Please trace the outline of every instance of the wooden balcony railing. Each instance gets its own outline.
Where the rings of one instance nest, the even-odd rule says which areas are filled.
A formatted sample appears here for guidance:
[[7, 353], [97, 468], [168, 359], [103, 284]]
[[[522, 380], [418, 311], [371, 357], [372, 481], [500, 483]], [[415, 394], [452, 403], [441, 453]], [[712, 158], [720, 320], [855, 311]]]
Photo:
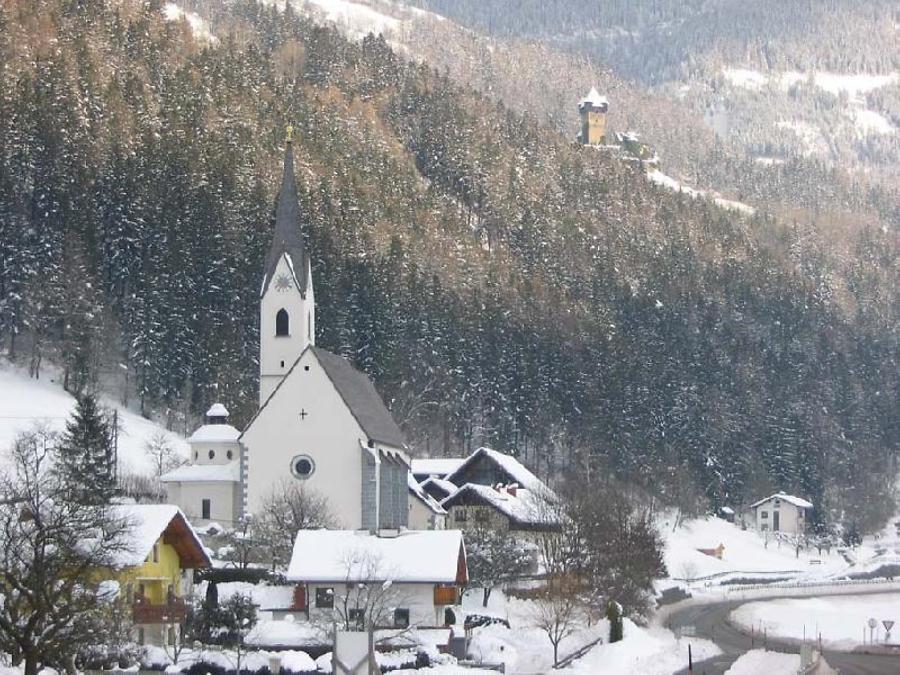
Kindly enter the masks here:
[[133, 620], [135, 624], [173, 623], [182, 623], [186, 620], [187, 606], [183, 599], [175, 598], [164, 604], [153, 604], [146, 600], [136, 600], [133, 606]]
[[459, 595], [458, 588], [454, 586], [448, 586], [438, 585], [434, 587], [434, 594], [433, 601], [435, 605], [455, 605], [459, 604]]

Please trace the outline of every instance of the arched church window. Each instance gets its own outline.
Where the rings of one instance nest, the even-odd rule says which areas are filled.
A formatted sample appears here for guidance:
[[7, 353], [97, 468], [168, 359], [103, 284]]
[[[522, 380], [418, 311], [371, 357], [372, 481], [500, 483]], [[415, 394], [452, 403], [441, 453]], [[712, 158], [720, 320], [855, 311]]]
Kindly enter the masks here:
[[227, 450], [226, 455], [228, 460], [232, 460], [233, 458], [233, 451], [231, 450]]
[[213, 450], [209, 450], [208, 452], [208, 456], [210, 460], [211, 460], [215, 458], [215, 451]]
[[286, 310], [282, 308], [276, 313], [276, 336], [289, 336], [289, 316]]

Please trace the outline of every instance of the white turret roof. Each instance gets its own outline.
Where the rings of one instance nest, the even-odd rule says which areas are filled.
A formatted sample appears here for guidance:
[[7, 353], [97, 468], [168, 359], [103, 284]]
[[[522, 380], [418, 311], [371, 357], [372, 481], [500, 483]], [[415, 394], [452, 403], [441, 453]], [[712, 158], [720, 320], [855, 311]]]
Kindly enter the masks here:
[[214, 403], [209, 409], [206, 413], [206, 417], [229, 417], [229, 412], [223, 404], [219, 403]]
[[187, 439], [189, 443], [230, 443], [237, 442], [241, 432], [231, 425], [225, 424], [205, 424], [200, 427]]
[[582, 108], [587, 105], [591, 105], [595, 107], [601, 107], [609, 105], [608, 99], [597, 91], [595, 87], [592, 87], [589, 92], [579, 103], [579, 108]]

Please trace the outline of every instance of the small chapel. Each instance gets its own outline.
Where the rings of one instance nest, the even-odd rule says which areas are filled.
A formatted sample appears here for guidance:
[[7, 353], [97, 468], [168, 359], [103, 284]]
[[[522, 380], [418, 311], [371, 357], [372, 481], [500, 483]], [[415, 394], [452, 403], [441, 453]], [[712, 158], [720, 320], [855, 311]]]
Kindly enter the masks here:
[[400, 529], [409, 525], [410, 493], [408, 482], [410, 459], [405, 438], [368, 376], [344, 358], [315, 345], [315, 301], [311, 260], [302, 235], [304, 217], [300, 207], [294, 170], [292, 139], [289, 131], [285, 151], [281, 186], [275, 204], [272, 240], [263, 268], [260, 291], [259, 409], [242, 432], [227, 424], [228, 411], [218, 403], [209, 410], [206, 421], [188, 440], [192, 462], [163, 476], [170, 502], [177, 505], [197, 524], [216, 522], [231, 528], [246, 514], [254, 514], [282, 482], [297, 482], [326, 499], [339, 529], [376, 531]]

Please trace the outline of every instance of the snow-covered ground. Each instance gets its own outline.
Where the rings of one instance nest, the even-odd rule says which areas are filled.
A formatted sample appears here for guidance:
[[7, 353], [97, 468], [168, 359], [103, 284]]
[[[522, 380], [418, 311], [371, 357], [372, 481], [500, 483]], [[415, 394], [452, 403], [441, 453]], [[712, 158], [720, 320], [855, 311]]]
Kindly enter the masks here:
[[[0, 361], [0, 464], [5, 463], [6, 454], [19, 433], [39, 424], [45, 424], [54, 431], [62, 431], [75, 406], [75, 399], [62, 388], [52, 368], [44, 368], [40, 380], [30, 379], [26, 373], [4, 361]], [[146, 452], [146, 443], [157, 433], [164, 433], [173, 448], [187, 459], [189, 451], [187, 444], [183, 438], [122, 407], [106, 397], [100, 397], [104, 405], [117, 409], [120, 426], [118, 448], [120, 474], [135, 473], [148, 475], [152, 473], [152, 463]]]
[[[749, 603], [738, 608], [731, 614], [731, 620], [747, 630], [766, 631], [771, 636], [800, 640], [817, 640], [820, 634], [823, 644], [834, 648], [850, 649], [863, 643], [863, 634], [865, 628], [865, 640], [869, 640], [868, 620], [874, 618], [877, 623], [874, 633], [875, 643], [884, 643], [885, 631], [881, 622], [885, 620], [900, 621], [900, 593], [852, 596], [839, 596], [823, 598], [785, 599], [755, 602]], [[892, 643], [900, 642], [900, 623], [892, 636]]]
[[598, 673], [607, 673], [611, 675], [667, 675], [686, 667], [688, 663], [688, 644], [690, 644], [692, 655], [695, 661], [705, 660], [719, 654], [720, 650], [710, 641], [697, 638], [677, 640], [671, 631], [659, 627], [643, 628], [625, 619], [624, 640], [613, 644], [604, 643], [595, 647], [570, 667], [559, 671], [568, 675], [594, 675]]
[[676, 179], [658, 170], [652, 170], [647, 174], [649, 181], [667, 188], [675, 192], [683, 193], [695, 198], [704, 197], [709, 197], [718, 205], [723, 208], [744, 213], [751, 215], [755, 214], [755, 209], [751, 206], [741, 202], [723, 198], [712, 192], [708, 192], [687, 186]]
[[737, 659], [730, 669], [726, 671], [726, 675], [759, 675], [763, 672], [767, 675], [797, 675], [801, 662], [799, 654], [787, 654], [756, 649], [746, 653]]
[[[659, 525], [666, 544], [665, 560], [671, 579], [688, 579], [693, 585], [703, 587], [710, 576], [763, 578], [759, 573], [766, 573], [774, 576], [810, 579], [825, 578], [834, 573], [847, 570], [847, 564], [834, 548], [830, 554], [823, 551], [821, 555], [814, 549], [801, 551], [798, 557], [793, 546], [770, 537], [767, 545], [765, 538], [755, 530], [743, 530], [739, 526], [714, 516], [687, 521], [674, 531], [668, 520], [662, 520]], [[712, 549], [721, 544], [725, 547], [721, 560], [698, 551], [697, 549]]]

